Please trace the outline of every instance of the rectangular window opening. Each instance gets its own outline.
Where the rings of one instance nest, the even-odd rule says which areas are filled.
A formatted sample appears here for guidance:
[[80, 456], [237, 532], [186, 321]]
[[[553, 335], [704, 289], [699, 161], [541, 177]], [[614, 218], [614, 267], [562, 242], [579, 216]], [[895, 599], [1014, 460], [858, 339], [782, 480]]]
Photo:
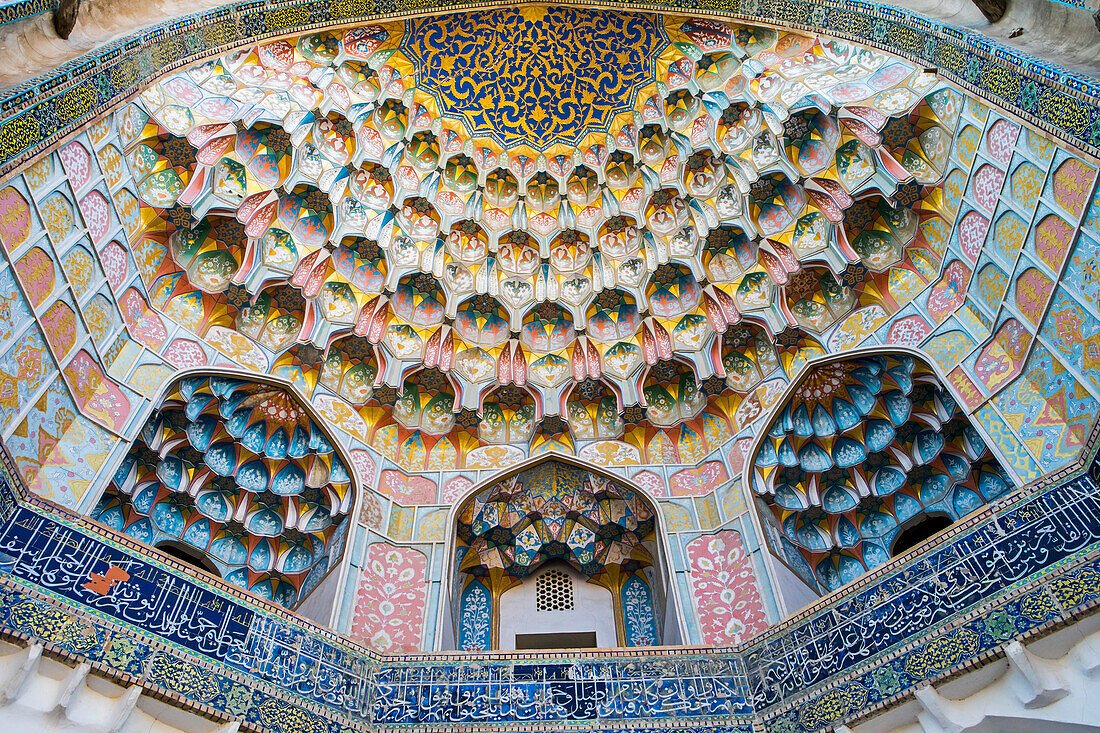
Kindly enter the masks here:
[[533, 633], [515, 634], [515, 650], [552, 649], [597, 648], [596, 632], [557, 632], [555, 633]]

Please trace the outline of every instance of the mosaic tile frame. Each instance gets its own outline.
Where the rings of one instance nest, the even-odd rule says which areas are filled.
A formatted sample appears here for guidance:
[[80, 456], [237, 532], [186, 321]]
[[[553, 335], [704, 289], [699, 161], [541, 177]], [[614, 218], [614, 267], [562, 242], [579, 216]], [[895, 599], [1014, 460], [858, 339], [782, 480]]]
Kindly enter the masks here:
[[[905, 635], [904, 639], [885, 651], [872, 656], [859, 659], [843, 669], [840, 673], [827, 675], [810, 681], [805, 685], [770, 702], [763, 695], [757, 695], [755, 719], [758, 727], [763, 724], [779, 733], [794, 730], [811, 730], [835, 724], [856, 714], [863, 714], [867, 711], [891, 704], [906, 694], [908, 680], [917, 679], [906, 671], [908, 660], [931, 645], [938, 644], [937, 649], [946, 645], [956, 645], [958, 664], [949, 669], [932, 669], [927, 666], [914, 668], [930, 673], [917, 680], [921, 683], [926, 679], [936, 679], [949, 674], [960, 666], [973, 663], [976, 656], [996, 654], [1004, 640], [991, 634], [985, 635], [984, 623], [998, 613], [1008, 614], [1010, 618], [1020, 619], [1025, 616], [1020, 612], [1025, 598], [1033, 596], [1049, 601], [1048, 606], [1061, 616], [1046, 616], [1042, 621], [1034, 623], [1030, 622], [1019, 624], [1013, 622], [1016, 635], [1008, 638], [1017, 638], [1021, 635], [1035, 634], [1050, 626], [1068, 618], [1066, 608], [1059, 602], [1057, 593], [1054, 589], [1063, 587], [1052, 575], [1065, 578], [1076, 572], [1076, 580], [1071, 583], [1064, 583], [1065, 586], [1081, 586], [1084, 582], [1093, 588], [1093, 571], [1084, 572], [1082, 563], [1091, 563], [1095, 549], [1085, 548], [1068, 559], [1066, 567], [1056, 568], [1053, 573], [1038, 578], [1038, 572], [1024, 581], [1025, 585], [1019, 588], [1001, 589], [997, 591], [1000, 595], [993, 599], [986, 598], [975, 605], [950, 606], [948, 617], [937, 622], [939, 626], [929, 635], [923, 635], [924, 631]], [[204, 592], [211, 592], [245, 608], [263, 619], [258, 628], [264, 633], [263, 640], [268, 644], [262, 651], [270, 656], [263, 659], [261, 663], [253, 664], [249, 662], [246, 669], [242, 670], [223, 659], [209, 657], [201, 659], [194, 650], [188, 651], [184, 645], [171, 646], [168, 639], [157, 640], [149, 638], [147, 630], [143, 631], [141, 625], [133, 624], [124, 625], [117, 622], [109, 622], [102, 610], [91, 609], [78, 598], [72, 598], [60, 592], [46, 595], [54, 605], [49, 607], [55, 609], [68, 608], [67, 614], [77, 613], [81, 624], [86, 619], [92, 619], [97, 629], [101, 627], [107, 629], [119, 639], [148, 639], [148, 645], [158, 645], [157, 649], [163, 651], [170, 650], [173, 657], [195, 659], [186, 663], [196, 665], [212, 674], [222, 675], [217, 679], [227, 679], [235, 684], [240, 683], [250, 690], [255, 689], [281, 697], [275, 706], [283, 711], [285, 705], [295, 709], [305, 709], [322, 717], [325, 722], [319, 723], [313, 718], [293, 719], [294, 727], [288, 728], [280, 724], [276, 726], [268, 726], [261, 716], [260, 708], [268, 702], [268, 698], [262, 698], [255, 710], [249, 709], [242, 710], [219, 702], [217, 695], [205, 700], [197, 694], [185, 693], [181, 689], [171, 693], [172, 688], [155, 681], [160, 679], [169, 680], [169, 676], [152, 670], [154, 654], [149, 654], [149, 668], [142, 667], [144, 679], [155, 685], [159, 694], [175, 695], [177, 699], [200, 710], [209, 711], [221, 710], [225, 713], [235, 715], [239, 713], [254, 727], [274, 727], [298, 730], [316, 730], [345, 728], [349, 727], [354, 728], [361, 726], [362, 718], [348, 718], [346, 710], [334, 707], [324, 700], [307, 699], [294, 692], [283, 691], [282, 679], [277, 676], [285, 672], [292, 676], [297, 674], [297, 663], [290, 665], [288, 673], [286, 663], [280, 660], [279, 654], [288, 647], [282, 644], [277, 637], [284, 632], [288, 638], [299, 638], [303, 635], [310, 638], [318, 638], [330, 642], [346, 656], [347, 666], [364, 665], [368, 668], [376, 671], [382, 669], [396, 670], [400, 668], [410, 669], [425, 662], [430, 662], [439, 670], [440, 680], [419, 687], [424, 690], [423, 699], [434, 689], [451, 689], [451, 682], [455, 685], [454, 689], [458, 690], [469, 665], [504, 664], [520, 665], [528, 668], [548, 670], [552, 667], [561, 667], [562, 655], [513, 654], [509, 655], [470, 655], [466, 656], [425, 654], [403, 657], [388, 657], [377, 655], [353, 643], [349, 643], [334, 634], [288, 614], [282, 613], [259, 602], [249, 596], [238, 593], [214, 582], [196, 581], [194, 576], [174, 563], [161, 563], [190, 587], [195, 587]], [[938, 539], [935, 547], [928, 549], [929, 555], [903, 562], [903, 566], [893, 564], [879, 572], [872, 573], [854, 584], [845, 588], [840, 595], [824, 599], [805, 614], [800, 615], [757, 637], [732, 647], [709, 647], [688, 652], [682, 649], [666, 650], [659, 653], [648, 651], [642, 653], [616, 652], [609, 654], [600, 654], [576, 655], [576, 659], [587, 660], [611, 660], [606, 662], [613, 669], [618, 665], [636, 664], [642, 661], [648, 665], [653, 659], [674, 657], [678, 659], [688, 658], [705, 660], [715, 655], [741, 660], [748, 659], [758, 649], [768, 646], [768, 652], [774, 659], [764, 659], [754, 666], [743, 665], [743, 680], [737, 683], [738, 690], [743, 688], [746, 696], [750, 693], [750, 684], [755, 684], [757, 691], [766, 686], [757, 681], [764, 679], [768, 671], [767, 665], [772, 664], [784, 654], [797, 652], [801, 643], [811, 648], [821, 645], [818, 639], [825, 633], [814, 629], [826, 626], [830, 623], [837, 625], [850, 613], [852, 604], [860, 599], [878, 593], [883, 588], [900, 579], [904, 580], [909, 572], [927, 560], [941, 550], [945, 553], [952, 551], [947, 546], [953, 543], [962, 544], [979, 535], [983, 528], [1016, 510], [1017, 506], [1043, 495], [1047, 491], [1051, 492], [1064, 487], [1059, 481], [1075, 481], [1079, 479], [1090, 482], [1087, 491], [1088, 498], [1096, 494], [1095, 471], [1086, 479], [1078, 476], [1081, 464], [1077, 464], [1077, 468], [1070, 470], [1062, 470], [1042, 481], [1027, 493], [1018, 495], [979, 512], [966, 525], [959, 528], [948, 537]], [[82, 538], [81, 542], [87, 541], [89, 547], [105, 547], [127, 554], [136, 553], [140, 555], [141, 549], [132, 542], [106, 531], [92, 523], [59, 509], [48, 502], [28, 497], [19, 512], [30, 512], [21, 516], [32, 516], [43, 520], [48, 518], [59, 527]], [[658, 708], [651, 708], [636, 716], [618, 715], [616, 720], [602, 724], [595, 722], [582, 724], [585, 728], [613, 729], [618, 726], [652, 730], [672, 728], [677, 725], [670, 717], [661, 715], [665, 710]], [[547, 728], [547, 722], [533, 723], [525, 722], [510, 709], [498, 708], [495, 719], [491, 716], [474, 725], [466, 724], [462, 727], [477, 727], [481, 729], [506, 729], [510, 730]], [[694, 531], [697, 525], [703, 525], [700, 498], [689, 492], [683, 495], [673, 493], [677, 499], [685, 503], [687, 513], [690, 517], [693, 505], [698, 518], [683, 534], [677, 535], [685, 541], [697, 536]], [[680, 722], [681, 727], [721, 730], [736, 730], [727, 726], [730, 722], [729, 716], [701, 716], [686, 723]], [[392, 722], [396, 725], [412, 728], [428, 727], [445, 728], [452, 724], [447, 721], [418, 715], [413, 710], [408, 718]], [[1074, 607], [1079, 611], [1091, 607], [1095, 601], [1093, 590], [1077, 598], [1082, 602]], [[46, 639], [54, 632], [47, 627], [38, 627], [45, 630], [45, 636], [8, 626], [9, 633], [18, 633], [22, 635]], [[42, 594], [42, 589], [35, 589], [26, 578], [16, 583], [31, 595]], [[1096, 432], [1085, 447], [1085, 456], [1094, 456], [1096, 445]], [[233, 22], [240, 26], [243, 11], [236, 5], [238, 16], [229, 15], [226, 22]], [[301, 9], [295, 4], [285, 4], [272, 11], [270, 15], [283, 10]], [[724, 461], [723, 455], [729, 447], [729, 443], [720, 447], [719, 452], [709, 456], [708, 460], [716, 455]], [[61, 178], [46, 187], [53, 191], [58, 186], [69, 186]], [[744, 721], [746, 725], [754, 718], [749, 709], [739, 721]], [[561, 681], [543, 679], [543, 689], [553, 689], [551, 683]], [[365, 708], [368, 720], [374, 721], [374, 707]], [[651, 680], [657, 687], [658, 692], [665, 689], [663, 680]], [[254, 3], [247, 6], [258, 14], [264, 7]], [[65, 239], [65, 249], [70, 252], [75, 240]], [[283, 35], [285, 31], [271, 31], [264, 34], [268, 37]], [[390, 466], [376, 456], [379, 470]], [[901, 648], [917, 644], [915, 651], [903, 652]], [[754, 12], [764, 13], [763, 5], [758, 3]], [[768, 12], [778, 17], [778, 12], [768, 4]], [[669, 474], [672, 470], [684, 467], [668, 467], [661, 475]], [[978, 635], [976, 642], [973, 636], [963, 632], [969, 627], [972, 633]], [[332, 12], [335, 5], [318, 11], [328, 13]], [[829, 18], [830, 6], [826, 6], [823, 17]], [[440, 475], [456, 475], [463, 471], [445, 472]], [[218, 688], [222, 690], [228, 689], [221, 682], [216, 682]], [[196, 26], [201, 36], [204, 26], [200, 25]], [[772, 648], [779, 648], [779, 653], [771, 654]], [[87, 186], [78, 189], [84, 193], [88, 192]], [[190, 676], [180, 671], [181, 679]], [[271, 685], [273, 679], [279, 680], [280, 684]], [[11, 516], [6, 512], [0, 511], [0, 516]], [[368, 690], [362, 694], [369, 697], [372, 693]], [[103, 568], [97, 568], [99, 574], [105, 573]], [[881, 694], [886, 690], [892, 690], [889, 695]], [[95, 648], [88, 648], [89, 653], [95, 653]], [[836, 647], [826, 647], [828, 649], [841, 649], [840, 645]], [[50, 145], [52, 141], [46, 140], [43, 145]], [[708, 8], [701, 8], [699, 12], [707, 12]], [[666, 9], [676, 9], [671, 6], [662, 6]], [[854, 30], [851, 36], [860, 37]], [[265, 23], [268, 15], [261, 15]], [[879, 696], [872, 695], [872, 687]], [[872, 44], [879, 45], [879, 41], [875, 39]], [[738, 722], [738, 727], [743, 729], [744, 725]], [[939, 43], [935, 37], [930, 37], [934, 42]], [[76, 651], [67, 651], [68, 654], [76, 654]], [[63, 131], [57, 135], [71, 134]], [[170, 690], [162, 694], [158, 690]], [[179, 61], [177, 65], [185, 63], [185, 60]], [[204, 56], [206, 52], [195, 52]], [[56, 298], [50, 298], [50, 303], [54, 302]], [[714, 529], [714, 527], [703, 527], [703, 529]], [[120, 674], [129, 674], [121, 671], [116, 670]], [[88, 343], [86, 336], [82, 343]], [[83, 658], [94, 659], [92, 655]], [[1003, 635], [1003, 627], [998, 635]], [[837, 30], [834, 34], [843, 35]], [[139, 49], [136, 53], [145, 53]], [[79, 119], [74, 125], [80, 125]], [[40, 232], [36, 237], [43, 237]], [[62, 96], [68, 92], [61, 91]], [[360, 704], [359, 711], [364, 710]], [[115, 230], [119, 226], [116, 221]], [[865, 693], [859, 692], [861, 687]], [[111, 187], [117, 188], [117, 183]], [[639, 472], [644, 467], [638, 467]], [[735, 490], [741, 490], [735, 485]], [[237, 690], [240, 686], [231, 688]], [[190, 691], [192, 688], [182, 688]], [[952, 321], [957, 317], [951, 316]], [[984, 114], [988, 116], [988, 109]], [[642, 722], [638, 722], [639, 715]], [[881, 681], [890, 678], [885, 682]]]
[[11, 23], [32, 17], [42, 13], [56, 10], [59, 4], [58, 0], [19, 0], [0, 8], [0, 25]]

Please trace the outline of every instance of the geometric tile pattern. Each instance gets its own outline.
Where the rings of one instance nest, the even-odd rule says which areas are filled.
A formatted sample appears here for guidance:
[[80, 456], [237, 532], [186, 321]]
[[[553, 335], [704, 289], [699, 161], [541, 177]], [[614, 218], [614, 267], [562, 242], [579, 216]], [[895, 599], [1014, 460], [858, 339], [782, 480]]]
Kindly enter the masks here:
[[459, 566], [459, 570], [478, 576], [503, 572], [522, 579], [550, 559], [564, 559], [589, 576], [609, 571], [611, 566], [621, 566], [626, 573], [654, 563], [651, 551], [655, 519], [649, 505], [638, 493], [616, 482], [570, 464], [550, 460], [479, 491], [460, 509], [458, 520], [459, 546], [469, 546]]

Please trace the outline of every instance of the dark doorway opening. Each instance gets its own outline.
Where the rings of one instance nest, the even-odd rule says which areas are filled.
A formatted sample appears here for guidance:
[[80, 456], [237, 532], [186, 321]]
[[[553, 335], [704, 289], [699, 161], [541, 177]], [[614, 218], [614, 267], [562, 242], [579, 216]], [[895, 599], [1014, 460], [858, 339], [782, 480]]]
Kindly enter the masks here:
[[165, 541], [155, 546], [157, 550], [177, 560], [193, 567], [211, 574], [221, 578], [221, 574], [213, 563], [198, 550], [181, 543], [170, 541]]
[[927, 515], [921, 515], [911, 524], [903, 529], [896, 535], [891, 552], [891, 557], [897, 557], [951, 526], [954, 522], [948, 514], [938, 513]]
[[535, 633], [515, 634], [515, 646], [516, 650], [552, 649], [597, 648], [597, 638], [595, 632], [557, 632], [555, 633]]

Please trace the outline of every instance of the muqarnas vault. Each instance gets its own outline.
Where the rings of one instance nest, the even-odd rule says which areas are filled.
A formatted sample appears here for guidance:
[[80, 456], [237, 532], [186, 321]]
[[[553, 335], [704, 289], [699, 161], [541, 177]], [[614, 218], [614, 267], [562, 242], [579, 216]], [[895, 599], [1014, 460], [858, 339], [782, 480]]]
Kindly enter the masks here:
[[556, 6], [437, 8], [344, 3], [228, 6], [94, 52], [96, 74], [78, 69], [34, 99], [13, 89], [0, 130], [0, 426], [4, 447], [0, 499], [0, 705], [16, 726], [117, 731], [571, 730], [816, 731], [1094, 729], [1100, 507], [1094, 467], [1100, 374], [1100, 240], [1094, 81], [904, 10], [798, 3], [653, 9]]

